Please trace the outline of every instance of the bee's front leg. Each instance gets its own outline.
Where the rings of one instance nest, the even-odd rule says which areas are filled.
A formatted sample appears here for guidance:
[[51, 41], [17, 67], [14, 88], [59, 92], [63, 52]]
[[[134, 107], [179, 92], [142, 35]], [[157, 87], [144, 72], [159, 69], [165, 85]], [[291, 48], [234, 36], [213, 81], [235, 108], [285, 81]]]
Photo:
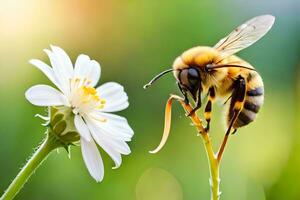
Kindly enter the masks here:
[[185, 104], [189, 104], [189, 100], [187, 94], [188, 93], [184, 93], [184, 100]]
[[187, 115], [188, 117], [192, 115], [200, 108], [201, 108], [202, 103], [201, 100], [201, 87], [199, 87], [198, 92], [197, 100], [196, 101], [196, 105], [191, 112]]
[[196, 105], [190, 113], [186, 115], [189, 117], [195, 113], [199, 108], [200, 110], [202, 103], [201, 105], [201, 100], [197, 100]]
[[181, 86], [179, 82], [177, 82], [178, 88], [179, 86], [180, 91], [183, 95], [184, 96], [184, 100], [185, 104], [189, 104], [189, 101], [187, 93]]

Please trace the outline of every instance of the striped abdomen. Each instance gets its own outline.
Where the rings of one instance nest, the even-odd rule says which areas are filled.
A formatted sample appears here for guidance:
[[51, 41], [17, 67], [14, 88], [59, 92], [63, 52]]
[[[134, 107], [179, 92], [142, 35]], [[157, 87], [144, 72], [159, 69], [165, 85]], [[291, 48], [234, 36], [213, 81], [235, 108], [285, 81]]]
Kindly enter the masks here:
[[253, 121], [256, 117], [256, 116], [259, 111], [261, 106], [262, 106], [264, 98], [264, 88], [263, 84], [262, 79], [258, 73], [257, 72], [253, 72], [248, 75], [247, 80], [247, 87], [245, 100], [243, 108], [233, 126], [233, 128], [238, 128], [246, 125]]

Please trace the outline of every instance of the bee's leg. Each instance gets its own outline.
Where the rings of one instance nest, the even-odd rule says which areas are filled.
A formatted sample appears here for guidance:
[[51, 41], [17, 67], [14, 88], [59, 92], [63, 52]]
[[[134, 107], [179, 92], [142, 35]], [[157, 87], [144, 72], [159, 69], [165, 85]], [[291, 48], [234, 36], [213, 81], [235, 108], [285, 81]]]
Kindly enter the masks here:
[[184, 102], [187, 104], [189, 104], [189, 100], [187, 94], [187, 93], [181, 86], [179, 82], [177, 82], [177, 84], [179, 88], [181, 93], [183, 94], [184, 98]]
[[199, 86], [197, 99], [195, 105], [195, 106], [191, 112], [187, 115], [188, 117], [195, 113], [199, 108], [201, 108], [202, 103], [201, 100], [201, 91], [202, 93], [201, 81]]
[[197, 100], [196, 105], [189, 114], [187, 114], [188, 117], [192, 115], [200, 108], [201, 108], [201, 99], [199, 100]]
[[237, 129], [233, 129], [235, 130], [231, 133], [232, 135], [236, 133]]
[[226, 132], [226, 135], [230, 135], [229, 134], [239, 114], [242, 109], [245, 102], [246, 90], [246, 82], [244, 78], [240, 76], [235, 82], [234, 84], [234, 88], [231, 99], [229, 110], [229, 116], [231, 116], [229, 126]]
[[207, 124], [206, 129], [205, 127], [206, 131], [209, 131], [211, 118], [212, 104], [215, 98], [215, 91], [214, 87], [210, 87], [208, 93], [208, 101], [205, 108], [204, 116], [206, 120]]
[[[221, 146], [218, 153], [218, 160], [222, 159], [221, 158], [230, 133], [233, 125], [238, 117], [240, 112], [243, 108], [244, 102], [245, 102], [246, 90], [246, 82], [244, 78], [240, 76], [235, 82], [234, 85], [234, 89], [232, 94], [232, 98], [230, 103], [229, 112], [229, 116], [231, 117], [228, 128], [226, 132]], [[236, 128], [233, 132], [234, 133], [236, 132]]]
[[223, 104], [224, 105], [231, 99], [232, 95], [230, 96], [229, 96]]

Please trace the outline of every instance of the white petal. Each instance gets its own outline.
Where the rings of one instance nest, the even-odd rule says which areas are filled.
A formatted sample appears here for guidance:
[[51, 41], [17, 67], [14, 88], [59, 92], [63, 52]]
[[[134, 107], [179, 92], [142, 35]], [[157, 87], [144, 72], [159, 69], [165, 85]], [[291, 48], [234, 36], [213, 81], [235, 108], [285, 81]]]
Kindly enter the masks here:
[[128, 130], [120, 128], [117, 126], [111, 125], [113, 124], [106, 122], [107, 123], [103, 123], [101, 127], [104, 132], [108, 135], [114, 139], [119, 140], [128, 141], [126, 142], [131, 141], [131, 140], [133, 133], [134, 132], [130, 132], [132, 131], [128, 129]]
[[130, 148], [126, 142], [124, 141], [119, 140], [115, 140], [107, 138], [106, 137], [106, 142], [111, 146], [117, 151], [124, 155], [129, 155], [131, 152]]
[[81, 139], [81, 149], [84, 161], [87, 168], [90, 174], [97, 182], [101, 182], [103, 180], [104, 174], [104, 168], [102, 159], [98, 149], [94, 141], [93, 140], [89, 141], [89, 142], [83, 139]]
[[86, 55], [80, 54], [82, 55], [79, 55], [76, 61], [75, 66], [74, 73], [74, 77], [77, 78], [83, 79], [85, 78], [91, 81], [90, 86], [95, 86], [99, 80], [100, 76], [101, 70], [99, 63], [93, 60], [89, 60], [91, 59]]
[[98, 82], [100, 78], [101, 73], [101, 69], [100, 65], [97, 61], [93, 60], [90, 63], [91, 69], [92, 69], [90, 73], [90, 77], [91, 81], [92, 81], [91, 86], [95, 86]]
[[106, 102], [103, 109], [101, 110], [104, 112], [114, 112], [123, 110], [127, 108], [129, 104], [128, 101], [128, 97], [126, 93], [124, 92], [124, 88], [120, 84], [113, 82], [110, 82], [106, 83], [97, 88], [98, 96], [99, 94], [100, 98], [104, 99]]
[[120, 124], [127, 123], [127, 119], [126, 118], [119, 115], [108, 113], [99, 112], [97, 113], [101, 116], [105, 116], [103, 117], [108, 118], [115, 124]]
[[131, 136], [133, 136], [134, 132], [130, 126], [129, 126], [128, 122], [125, 117], [119, 116], [114, 114], [106, 113], [101, 113], [101, 117], [102, 116], [107, 119], [107, 123], [113, 127], [114, 127], [125, 133], [126, 133]]
[[74, 77], [82, 78], [84, 73], [85, 75], [88, 68], [90, 60], [89, 56], [82, 54], [78, 56], [76, 62], [75, 61], [74, 73]]
[[129, 147], [125, 141], [120, 137], [118, 138], [114, 138], [111, 133], [112, 132], [107, 132], [104, 128], [103, 130], [103, 126], [99, 125], [98, 124], [95, 120], [89, 118], [87, 121], [87, 123], [92, 134], [94, 138], [98, 138], [101, 140], [103, 140], [109, 145], [117, 151], [122, 154], [127, 155], [131, 152]]
[[51, 45], [52, 52], [55, 54], [59, 61], [61, 65], [65, 70], [65, 71], [71, 78], [73, 75], [73, 65], [70, 58], [69, 57], [66, 52], [62, 49], [60, 47]]
[[40, 70], [47, 76], [49, 80], [53, 83], [61, 90], [61, 86], [60, 86], [54, 73], [52, 68], [50, 66], [43, 62], [37, 59], [31, 59], [29, 62]]
[[91, 137], [90, 132], [87, 126], [84, 121], [80, 115], [75, 115], [74, 122], [75, 126], [81, 137], [87, 141], [91, 141]]
[[[73, 68], [70, 68], [69, 64], [64, 64], [69, 62], [65, 61], [67, 59], [66, 56], [68, 55], [62, 53], [55, 48], [53, 49], [56, 49], [55, 53], [47, 49], [44, 50], [48, 56], [50, 60], [53, 70], [58, 82], [62, 89], [64, 93], [68, 95], [70, 91], [70, 80], [73, 76]], [[61, 51], [63, 51], [62, 48]]]
[[106, 113], [98, 112], [95, 111], [89, 115], [94, 119], [106, 119], [106, 121], [105, 123], [101, 122], [99, 122], [100, 124], [99, 125], [104, 131], [108, 133], [109, 136], [119, 140], [130, 141], [132, 136], [133, 136], [134, 132], [129, 125], [126, 119], [126, 118], [117, 115]]
[[101, 147], [111, 158], [114, 162], [115, 164], [114, 169], [119, 168], [122, 162], [122, 159], [121, 154], [112, 147], [111, 148], [110, 144], [105, 141], [105, 139], [100, 139], [100, 138], [96, 136], [97, 137], [94, 137], [96, 141]]
[[55, 106], [64, 105], [68, 106], [68, 102], [65, 96], [60, 92], [52, 87], [51, 87], [47, 85], [35, 85], [27, 90], [25, 94], [25, 98], [26, 97], [28, 101], [35, 105], [40, 106]]
[[96, 133], [101, 130], [98, 130], [93, 124], [93, 122], [90, 122], [88, 121], [89, 126], [93, 135], [93, 137], [98, 144], [112, 159], [115, 163], [115, 167], [113, 168], [117, 168], [121, 165], [122, 161], [121, 154], [117, 151], [106, 141], [105, 137], [100, 137], [100, 134]]

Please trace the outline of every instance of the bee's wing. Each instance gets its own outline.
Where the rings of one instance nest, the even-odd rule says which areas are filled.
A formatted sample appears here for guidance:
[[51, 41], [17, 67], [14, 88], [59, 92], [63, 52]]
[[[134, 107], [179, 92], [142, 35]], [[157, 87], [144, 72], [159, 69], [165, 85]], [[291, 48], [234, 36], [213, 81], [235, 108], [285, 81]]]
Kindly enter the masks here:
[[271, 15], [261, 15], [263, 16], [258, 16], [251, 19], [238, 27], [226, 37], [220, 40], [214, 47], [216, 49], [221, 53], [221, 57], [226, 57], [234, 54], [243, 49], [248, 47], [253, 44], [266, 34], [270, 29], [275, 21], [275, 17]]

